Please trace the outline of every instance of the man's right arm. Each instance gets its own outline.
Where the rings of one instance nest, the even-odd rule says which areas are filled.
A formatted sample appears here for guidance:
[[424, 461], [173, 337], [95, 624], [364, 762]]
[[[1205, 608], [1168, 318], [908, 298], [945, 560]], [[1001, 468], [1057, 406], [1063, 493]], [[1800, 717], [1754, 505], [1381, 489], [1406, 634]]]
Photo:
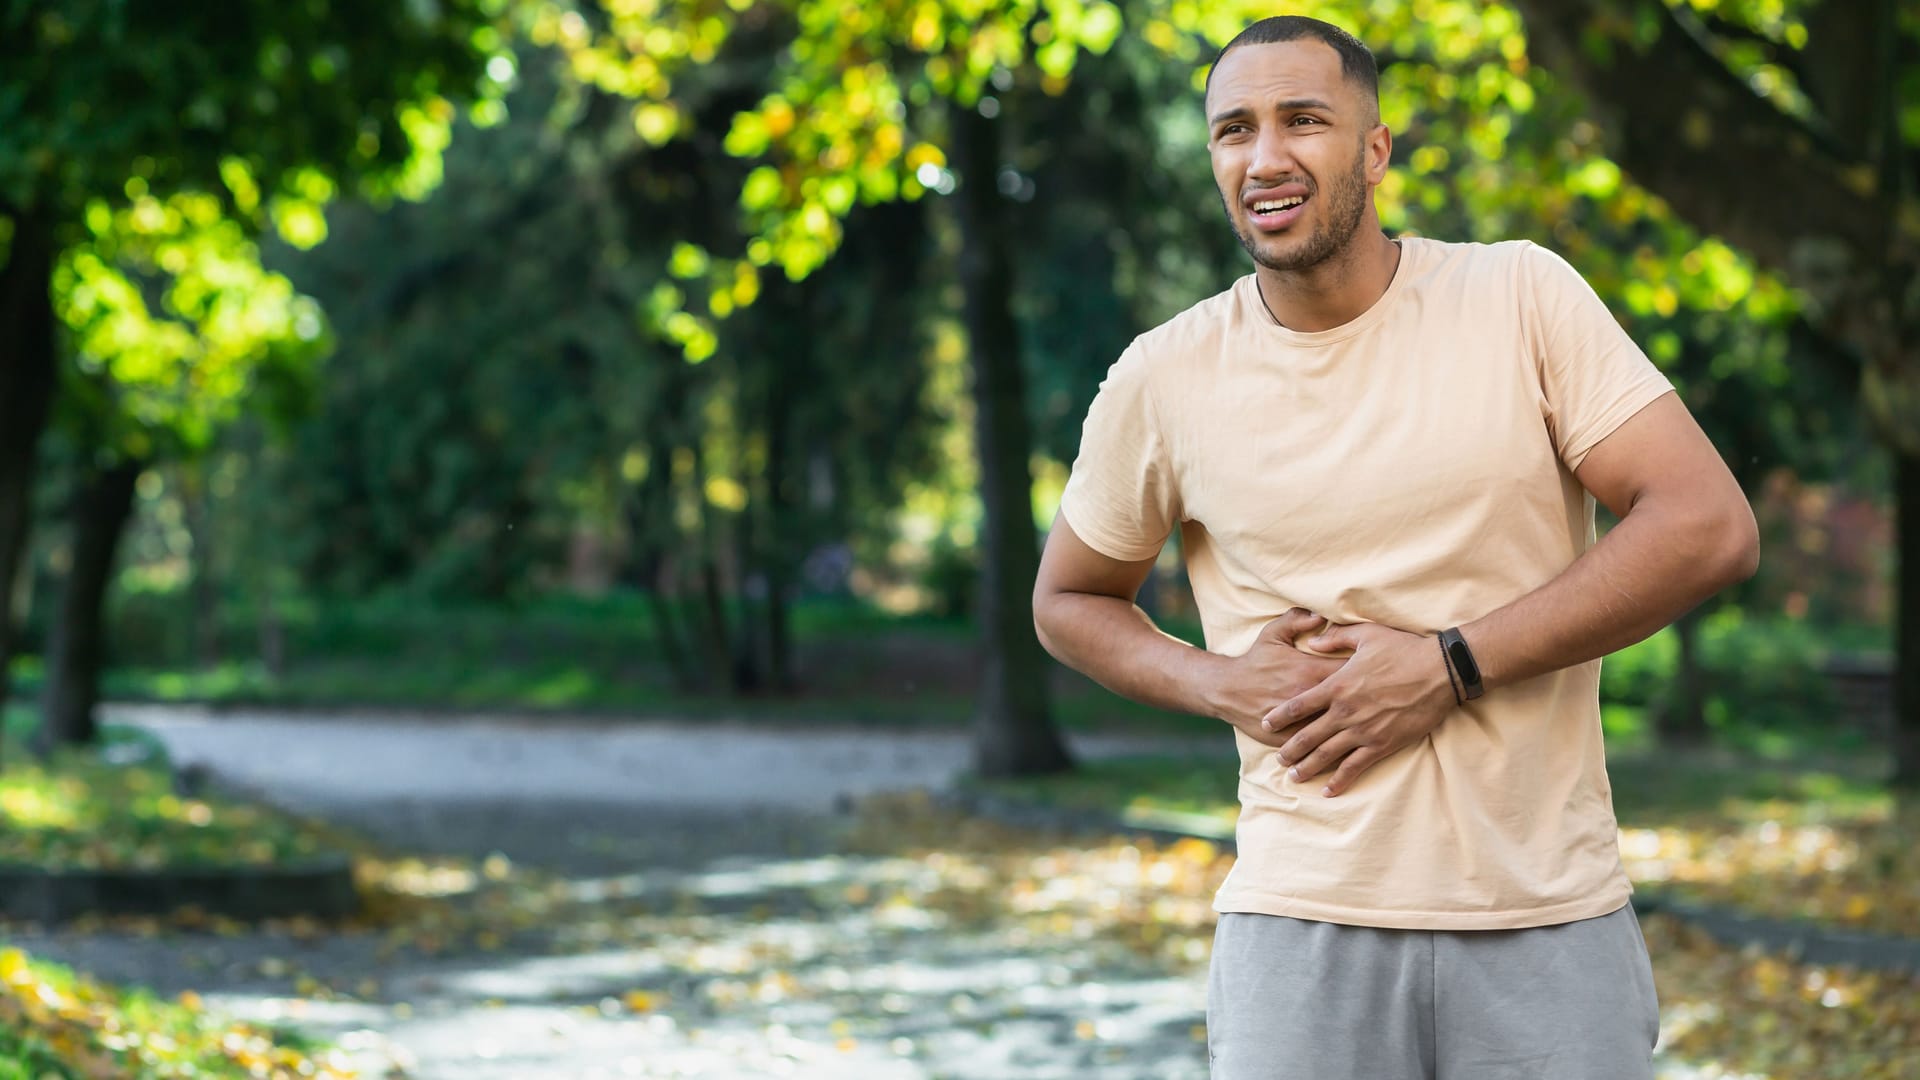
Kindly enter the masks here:
[[1259, 722], [1272, 707], [1324, 680], [1345, 662], [1300, 653], [1291, 644], [1298, 635], [1320, 629], [1325, 621], [1297, 608], [1267, 624], [1246, 654], [1228, 658], [1194, 647], [1162, 631], [1133, 601], [1156, 560], [1121, 561], [1094, 550], [1072, 530], [1064, 515], [1057, 515], [1043, 552], [1033, 599], [1036, 632], [1042, 645], [1057, 659], [1120, 695], [1158, 708], [1221, 719], [1263, 743], [1279, 747], [1295, 730], [1263, 731]]

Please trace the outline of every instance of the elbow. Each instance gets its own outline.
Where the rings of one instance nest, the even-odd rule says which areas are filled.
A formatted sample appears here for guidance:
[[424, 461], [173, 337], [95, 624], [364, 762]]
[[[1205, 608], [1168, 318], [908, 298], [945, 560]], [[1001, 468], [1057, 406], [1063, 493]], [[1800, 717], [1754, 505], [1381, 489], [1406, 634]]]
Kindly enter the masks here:
[[1727, 515], [1727, 519], [1717, 533], [1723, 538], [1718, 556], [1713, 563], [1719, 571], [1716, 591], [1739, 584], [1753, 577], [1758, 570], [1760, 557], [1760, 543], [1756, 520], [1746, 500], [1741, 497]]
[[1048, 612], [1047, 601], [1051, 595], [1036, 589], [1032, 599], [1033, 626], [1037, 640], [1048, 653], [1058, 659], [1059, 653], [1047, 632], [1045, 626]]

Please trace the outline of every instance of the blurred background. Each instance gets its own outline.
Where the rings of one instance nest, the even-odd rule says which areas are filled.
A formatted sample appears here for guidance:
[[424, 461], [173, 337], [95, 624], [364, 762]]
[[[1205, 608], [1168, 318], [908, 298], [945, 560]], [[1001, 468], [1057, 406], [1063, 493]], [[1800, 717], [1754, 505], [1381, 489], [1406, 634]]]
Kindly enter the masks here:
[[[953, 768], [979, 778], [1075, 775], [1005, 791], [1231, 819], [1232, 770], [1079, 753], [1077, 735], [1208, 738], [1216, 727], [1125, 703], [1047, 659], [1033, 638], [1027, 594], [1093, 391], [1130, 339], [1248, 272], [1208, 172], [1200, 87], [1215, 50], [1270, 6], [1185, 0], [322, 0], [191, 5], [0, 3], [0, 685], [7, 765], [102, 743], [104, 706], [177, 703], [325, 718], [396, 708], [457, 719], [653, 721], [953, 735]], [[1693, 881], [1710, 898], [1906, 936], [1920, 923], [1912, 812], [1895, 793], [1920, 778], [1920, 559], [1920, 11], [1894, 0], [1351, 0], [1288, 6], [1350, 28], [1375, 49], [1395, 162], [1376, 198], [1388, 232], [1453, 240], [1531, 239], [1567, 256], [1675, 384], [1751, 498], [1764, 534], [1760, 574], [1605, 664], [1601, 696], [1624, 825], [1645, 827], [1642, 881]], [[1192, 599], [1172, 543], [1140, 601], [1170, 631], [1199, 642]]]

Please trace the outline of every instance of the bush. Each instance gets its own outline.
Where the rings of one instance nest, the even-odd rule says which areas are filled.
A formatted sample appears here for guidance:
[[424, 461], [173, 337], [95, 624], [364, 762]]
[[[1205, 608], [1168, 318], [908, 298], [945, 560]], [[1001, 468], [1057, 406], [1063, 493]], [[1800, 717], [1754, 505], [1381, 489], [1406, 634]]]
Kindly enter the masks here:
[[[1861, 628], [1831, 629], [1784, 617], [1758, 617], [1729, 605], [1706, 616], [1701, 622], [1699, 648], [1704, 675], [1706, 719], [1718, 738], [1737, 744], [1748, 744], [1758, 737], [1787, 733], [1831, 735], [1838, 708], [1836, 693], [1822, 670], [1836, 641], [1857, 642], [1867, 636]], [[1601, 694], [1603, 705], [1613, 710], [1640, 710], [1651, 720], [1669, 702], [1679, 669], [1679, 637], [1671, 626], [1643, 642], [1608, 657], [1602, 667]]]

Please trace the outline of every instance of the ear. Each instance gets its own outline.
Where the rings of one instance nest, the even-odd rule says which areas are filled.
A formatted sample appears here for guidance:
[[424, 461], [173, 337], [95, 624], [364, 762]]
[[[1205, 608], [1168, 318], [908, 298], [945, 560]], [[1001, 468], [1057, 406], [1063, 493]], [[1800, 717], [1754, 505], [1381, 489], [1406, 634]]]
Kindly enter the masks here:
[[1365, 137], [1367, 159], [1366, 170], [1367, 181], [1370, 186], [1376, 186], [1383, 181], [1391, 161], [1392, 136], [1390, 131], [1383, 122], [1375, 125]]

